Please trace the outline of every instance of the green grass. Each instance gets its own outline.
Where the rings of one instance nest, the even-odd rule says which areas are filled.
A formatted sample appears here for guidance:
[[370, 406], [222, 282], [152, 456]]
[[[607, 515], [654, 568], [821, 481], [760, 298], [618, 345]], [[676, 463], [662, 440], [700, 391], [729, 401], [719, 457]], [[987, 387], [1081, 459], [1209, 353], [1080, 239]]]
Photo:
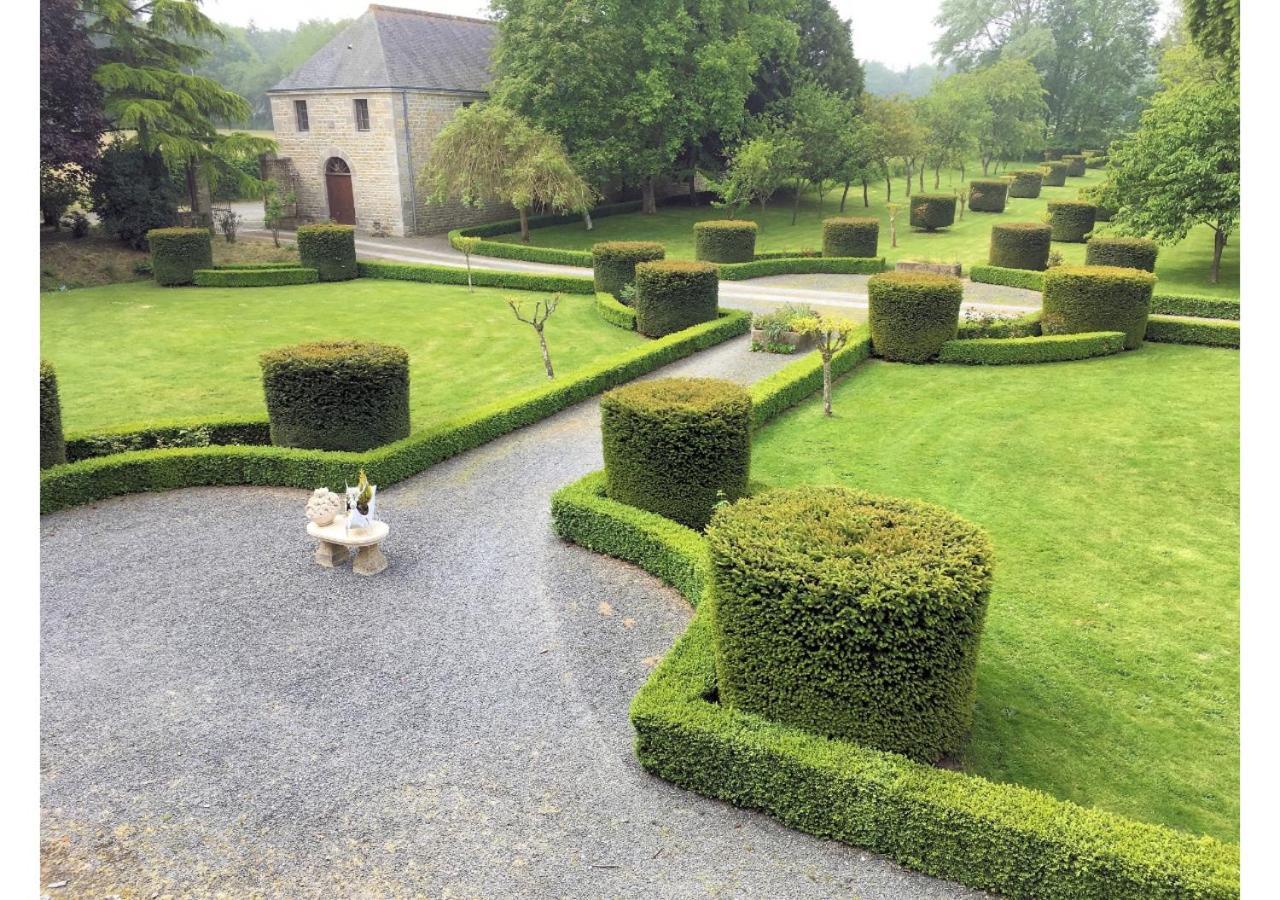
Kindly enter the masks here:
[[1020, 783], [1069, 800], [1227, 840], [1238, 840], [1239, 791], [1238, 354], [1227, 350], [1146, 344], [1141, 350], [1095, 361], [1003, 368], [867, 363], [836, 388], [833, 419], [824, 419], [816, 399], [776, 420], [756, 437], [752, 477], [768, 483], [838, 483], [938, 503], [989, 529], [996, 551], [996, 577], [980, 657], [976, 721], [964, 768], [996, 780]]
[[[123, 284], [41, 295], [41, 352], [57, 368], [65, 429], [73, 431], [184, 418], [266, 417], [258, 358], [263, 350], [300, 341], [339, 339], [373, 339], [406, 347], [411, 357], [411, 418], [416, 430], [483, 403], [547, 383], [535, 334], [528, 325], [517, 322], [503, 300], [504, 296], [545, 297], [534, 293], [401, 282], [361, 279], [350, 282], [265, 288], [160, 288], [151, 283]], [[605, 324], [594, 311], [592, 296], [565, 295], [545, 329], [557, 374], [563, 375], [644, 342], [642, 337]]]
[[[907, 228], [907, 209], [898, 214], [898, 248], [890, 247], [883, 181], [870, 185], [870, 208], [863, 208], [860, 184], [851, 187], [844, 213], [850, 215], [874, 215], [882, 221], [879, 252], [891, 262], [904, 259], [986, 264], [988, 257], [990, 226], [997, 222], [1038, 221], [1045, 215], [1048, 200], [1077, 198], [1080, 188], [1102, 179], [1100, 170], [1088, 170], [1085, 177], [1069, 178], [1065, 187], [1046, 187], [1037, 199], [1010, 199], [1003, 214], [965, 212], [963, 220], [943, 231], [928, 233]], [[531, 245], [588, 251], [594, 242], [610, 240], [654, 240], [665, 244], [669, 258], [694, 258], [693, 222], [724, 217], [725, 211], [705, 206], [696, 208], [663, 206], [655, 215], [627, 214], [596, 219], [590, 232], [580, 222], [532, 230]], [[1200, 225], [1179, 245], [1161, 248], [1157, 266], [1160, 292], [1230, 297], [1239, 296], [1239, 234], [1233, 235], [1225, 251], [1220, 283], [1215, 286], [1207, 282], [1213, 246], [1210, 230]], [[821, 219], [837, 214], [842, 187], [828, 192], [821, 208], [814, 193], [805, 196], [796, 226], [791, 224], [791, 203], [781, 198], [762, 214], [756, 205], [746, 216], [758, 222], [757, 252], [821, 248]], [[943, 172], [940, 190], [946, 193], [981, 175], [980, 169], [968, 171], [963, 182], [956, 172]], [[1067, 263], [1084, 263], [1083, 244], [1054, 243]], [[903, 202], [904, 179], [896, 178], [893, 183], [893, 202]], [[492, 239], [518, 243], [518, 232]], [[926, 177], [926, 192], [934, 191], [931, 172]]]

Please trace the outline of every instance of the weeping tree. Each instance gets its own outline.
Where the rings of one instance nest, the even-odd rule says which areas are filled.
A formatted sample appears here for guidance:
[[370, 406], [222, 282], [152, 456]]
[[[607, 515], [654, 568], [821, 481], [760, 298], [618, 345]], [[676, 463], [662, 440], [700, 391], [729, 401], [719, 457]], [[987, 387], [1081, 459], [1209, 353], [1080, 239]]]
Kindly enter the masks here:
[[532, 208], [561, 212], [586, 212], [596, 199], [594, 191], [572, 165], [559, 138], [535, 126], [519, 114], [496, 103], [480, 103], [460, 110], [437, 136], [431, 147], [430, 160], [419, 175], [420, 188], [434, 204], [454, 200], [471, 207], [480, 207], [487, 203], [510, 203], [519, 214], [522, 241], [529, 241], [528, 215]]

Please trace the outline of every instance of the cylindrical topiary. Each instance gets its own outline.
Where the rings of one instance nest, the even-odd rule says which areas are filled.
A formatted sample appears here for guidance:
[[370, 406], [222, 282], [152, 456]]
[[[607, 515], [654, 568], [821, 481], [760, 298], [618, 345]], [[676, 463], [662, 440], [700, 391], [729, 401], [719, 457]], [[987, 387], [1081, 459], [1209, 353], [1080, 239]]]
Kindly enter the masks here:
[[1056, 187], [1064, 186], [1067, 175], [1067, 163], [1059, 161], [1051, 161], [1045, 163], [1042, 169], [1043, 174], [1042, 185]]
[[961, 749], [972, 724], [977, 656], [991, 585], [991, 544], [982, 530], [939, 507], [915, 501], [881, 497], [842, 487], [809, 486], [768, 492], [717, 510], [707, 531], [715, 602], [711, 619], [719, 702], [797, 728], [930, 762]]
[[936, 356], [944, 343], [956, 337], [963, 292], [960, 280], [954, 276], [915, 272], [888, 272], [874, 275], [868, 281], [869, 307], [869, 322], [873, 352], [882, 358], [904, 362], [923, 363]]
[[1106, 266], [1059, 266], [1047, 270], [1043, 277], [1042, 314], [1041, 325], [1044, 335], [1111, 331], [1125, 333], [1125, 349], [1136, 349], [1143, 342], [1156, 276], [1137, 269]]
[[1158, 246], [1155, 241], [1143, 238], [1114, 236], [1094, 236], [1087, 243], [1085, 265], [1110, 266], [1139, 269], [1154, 273], [1158, 252]]
[[1095, 204], [1095, 223], [1104, 223], [1111, 222], [1115, 214], [1115, 210], [1111, 207], [1100, 204]]
[[713, 263], [659, 260], [637, 264], [635, 268], [635, 287], [636, 330], [649, 337], [659, 337], [700, 323], [714, 320], [718, 313], [718, 272]]
[[624, 286], [634, 283], [636, 263], [664, 259], [665, 250], [662, 244], [656, 242], [636, 241], [612, 241], [596, 243], [592, 248], [593, 278], [596, 291], [612, 294], [615, 298], [622, 300], [621, 294]]
[[409, 397], [409, 356], [403, 348], [378, 343], [346, 341], [307, 343], [266, 352], [260, 356], [271, 441], [273, 445], [324, 450], [363, 451], [404, 438], [410, 434]]
[[876, 257], [878, 249], [879, 220], [872, 217], [834, 217], [823, 220], [823, 236], [822, 253], [823, 257]]
[[695, 259], [703, 261], [721, 263], [751, 262], [754, 258], [758, 225], [752, 220], [708, 220], [694, 223], [695, 245]]
[[349, 280], [357, 277], [358, 273], [354, 240], [355, 232], [354, 226], [330, 223], [299, 226], [297, 230], [297, 244], [302, 266], [316, 269], [321, 282]]
[[1009, 268], [1042, 271], [1047, 268], [1051, 245], [1051, 228], [1044, 223], [1022, 222], [993, 225], [991, 233], [989, 255], [989, 264]]
[[1064, 155], [1071, 152], [1069, 148], [1059, 147], [1050, 147], [1045, 149], [1043, 156], [1046, 161], [1060, 161]]
[[1096, 208], [1092, 203], [1084, 201], [1065, 201], [1051, 201], [1047, 203], [1048, 221], [1052, 231], [1052, 241], [1079, 243], [1084, 242], [1092, 231], [1095, 223]]
[[1080, 177], [1085, 174], [1086, 166], [1086, 159], [1083, 155], [1075, 154], [1066, 154], [1060, 159], [1067, 164], [1067, 177]]
[[600, 405], [607, 492], [611, 499], [653, 512], [699, 530], [705, 527], [717, 502], [736, 499], [746, 494], [750, 460], [751, 399], [748, 390], [725, 380], [672, 378], [632, 383], [604, 394]]
[[1021, 170], [1010, 173], [1009, 179], [1008, 198], [1037, 198], [1040, 194], [1044, 173], [1041, 169], [1034, 170]]
[[971, 211], [1000, 213], [1004, 212], [1009, 185], [1004, 179], [977, 179], [970, 182], [970, 191], [968, 204]]
[[153, 276], [157, 284], [168, 286], [192, 284], [195, 270], [211, 268], [213, 264], [211, 234], [207, 228], [168, 227], [147, 231], [147, 239], [150, 250]]
[[956, 197], [950, 194], [939, 194], [919, 193], [909, 197], [910, 212], [909, 223], [911, 227], [921, 228], [927, 231], [932, 231], [952, 225], [955, 218]]
[[66, 446], [62, 428], [60, 403], [56, 373], [51, 364], [44, 360], [40, 361], [40, 395], [39, 399], [40, 411], [40, 468], [46, 468], [66, 462]]

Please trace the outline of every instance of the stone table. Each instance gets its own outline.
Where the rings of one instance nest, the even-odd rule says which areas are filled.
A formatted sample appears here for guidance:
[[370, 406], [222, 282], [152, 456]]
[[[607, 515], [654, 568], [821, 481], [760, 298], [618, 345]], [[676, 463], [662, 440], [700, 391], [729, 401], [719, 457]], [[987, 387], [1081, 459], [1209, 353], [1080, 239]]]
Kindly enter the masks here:
[[318, 540], [315, 556], [316, 563], [329, 568], [346, 562], [348, 558], [348, 548], [356, 548], [357, 551], [352, 570], [358, 574], [368, 576], [377, 574], [387, 568], [387, 561], [379, 546], [389, 533], [389, 526], [383, 521], [372, 521], [369, 526], [346, 529], [346, 516], [338, 515], [330, 525], [320, 526], [313, 522], [308, 523], [307, 533]]

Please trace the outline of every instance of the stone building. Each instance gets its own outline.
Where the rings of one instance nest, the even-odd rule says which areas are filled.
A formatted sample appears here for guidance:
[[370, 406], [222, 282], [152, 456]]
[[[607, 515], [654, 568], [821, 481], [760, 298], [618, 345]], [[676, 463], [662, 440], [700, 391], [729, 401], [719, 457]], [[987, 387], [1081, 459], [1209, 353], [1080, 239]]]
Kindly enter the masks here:
[[439, 232], [456, 227], [514, 217], [508, 205], [474, 210], [457, 203], [427, 204], [417, 185], [417, 177], [430, 162], [431, 145], [436, 135], [457, 109], [485, 98], [490, 79], [490, 58], [497, 31], [488, 21], [371, 4], [367, 11], [298, 69], [268, 92], [278, 153], [264, 161], [264, 173], [296, 194], [298, 221], [336, 221], [354, 225], [362, 231], [401, 235]]

